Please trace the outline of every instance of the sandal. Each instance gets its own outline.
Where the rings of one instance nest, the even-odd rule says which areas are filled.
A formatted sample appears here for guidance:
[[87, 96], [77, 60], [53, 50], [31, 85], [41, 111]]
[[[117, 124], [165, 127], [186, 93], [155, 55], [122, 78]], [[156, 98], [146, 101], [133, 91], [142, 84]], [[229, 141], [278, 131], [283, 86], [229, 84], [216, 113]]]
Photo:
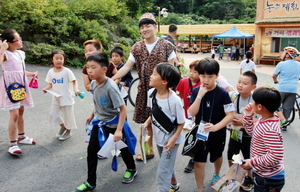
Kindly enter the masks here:
[[[141, 154], [138, 154], [136, 157], [136, 161], [143, 161]], [[154, 154], [148, 154], [150, 155], [146, 155], [146, 159], [148, 160], [154, 158]]]
[[34, 138], [30, 138], [26, 136], [27, 137], [22, 138], [18, 138], [18, 143], [23, 144], [34, 145], [37, 143], [32, 139]]
[[22, 154], [22, 152], [18, 146], [16, 145], [12, 145], [14, 146], [10, 146], [10, 149], [9, 147], [8, 151], [11, 155], [15, 155], [18, 156]]

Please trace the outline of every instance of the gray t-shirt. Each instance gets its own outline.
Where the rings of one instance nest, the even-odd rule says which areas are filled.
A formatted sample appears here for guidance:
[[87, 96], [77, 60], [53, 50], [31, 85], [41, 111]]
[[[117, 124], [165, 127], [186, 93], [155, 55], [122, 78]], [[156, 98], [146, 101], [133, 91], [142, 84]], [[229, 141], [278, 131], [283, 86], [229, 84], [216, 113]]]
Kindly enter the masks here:
[[[92, 90], [95, 109], [94, 115], [94, 119], [98, 119], [105, 122], [110, 120], [114, 117], [120, 113], [119, 107], [125, 104], [118, 87], [116, 83], [112, 80], [109, 77], [102, 87], [96, 87], [96, 81], [92, 81], [91, 84], [91, 90]], [[110, 124], [112, 125], [107, 125], [107, 127], [116, 128], [118, 124]]]

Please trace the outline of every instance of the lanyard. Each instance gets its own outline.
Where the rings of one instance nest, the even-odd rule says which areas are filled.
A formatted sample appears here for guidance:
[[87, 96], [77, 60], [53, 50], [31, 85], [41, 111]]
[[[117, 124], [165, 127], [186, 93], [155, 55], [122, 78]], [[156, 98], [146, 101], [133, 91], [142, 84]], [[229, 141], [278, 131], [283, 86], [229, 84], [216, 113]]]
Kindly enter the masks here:
[[[240, 114], [241, 114], [239, 110], [239, 104], [240, 98], [240, 94], [238, 94], [237, 97], [237, 113]], [[250, 102], [251, 94], [248, 98], [248, 105]]]
[[[215, 95], [217, 87], [214, 89], [214, 92], [213, 97], [210, 113], [209, 120], [208, 124], [209, 123], [211, 122], [212, 114], [214, 106]], [[202, 110], [201, 117], [202, 122], [203, 120], [204, 108], [203, 110], [204, 102], [203, 104], [201, 100], [201, 112]], [[204, 97], [205, 99], [206, 94]], [[205, 100], [206, 102], [208, 101], [206, 100]]]

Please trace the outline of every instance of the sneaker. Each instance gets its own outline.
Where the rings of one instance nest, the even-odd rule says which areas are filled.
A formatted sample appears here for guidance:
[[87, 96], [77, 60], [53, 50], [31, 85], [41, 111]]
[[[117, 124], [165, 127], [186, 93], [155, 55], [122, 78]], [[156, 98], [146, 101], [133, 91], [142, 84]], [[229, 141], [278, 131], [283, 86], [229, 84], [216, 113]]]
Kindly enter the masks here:
[[56, 136], [57, 137], [59, 138], [60, 137], [65, 134], [65, 132], [68, 130], [65, 128], [61, 129], [60, 129]]
[[64, 134], [63, 135], [59, 137], [59, 140], [63, 141], [68, 139], [72, 136], [71, 132], [70, 134], [66, 133]]
[[18, 139], [18, 143], [23, 144], [34, 145], [37, 143], [32, 139], [34, 138], [30, 138], [26, 136], [27, 137], [19, 138]]
[[137, 173], [136, 169], [127, 169], [123, 177], [122, 182], [123, 183], [127, 184], [132, 182], [134, 179], [134, 178], [137, 174]]
[[192, 159], [190, 159], [188, 164], [185, 168], [184, 170], [186, 173], [190, 173], [193, 172], [194, 168], [194, 160]]
[[103, 160], [103, 159], [107, 159], [107, 157], [102, 156], [98, 154], [97, 155], [98, 159]]
[[290, 125], [292, 123], [288, 120], [284, 120], [282, 121], [281, 119], [280, 123], [280, 127], [286, 127]]
[[254, 185], [253, 179], [248, 176], [246, 176], [243, 182], [240, 186], [240, 189], [246, 191], [251, 191], [253, 189]]
[[22, 152], [18, 146], [16, 145], [12, 145], [14, 146], [10, 146], [10, 149], [9, 147], [8, 151], [11, 155], [15, 155], [18, 156], [22, 154]]
[[76, 192], [91, 191], [95, 189], [96, 187], [97, 186], [92, 186], [87, 182], [86, 182], [82, 184], [75, 189], [75, 192]]
[[213, 179], [212, 177], [211, 185], [213, 185], [220, 179], [220, 175], [218, 174], [213, 174]]
[[180, 183], [177, 183], [176, 188], [175, 186], [171, 184], [170, 187], [170, 188], [169, 192], [181, 191], [180, 190]]

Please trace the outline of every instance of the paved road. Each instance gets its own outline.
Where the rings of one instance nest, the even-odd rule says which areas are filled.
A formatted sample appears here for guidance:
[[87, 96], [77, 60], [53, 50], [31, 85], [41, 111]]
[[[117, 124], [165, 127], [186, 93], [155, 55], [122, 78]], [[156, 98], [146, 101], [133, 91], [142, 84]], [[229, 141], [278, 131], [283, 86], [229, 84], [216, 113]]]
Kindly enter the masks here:
[[[54, 137], [60, 127], [53, 128], [48, 122], [49, 113], [51, 101], [51, 95], [45, 94], [39, 89], [37, 90], [31, 89], [35, 104], [34, 108], [25, 110], [25, 123], [27, 135], [34, 138], [38, 144], [34, 146], [20, 146], [24, 154], [20, 157], [14, 157], [7, 153], [8, 145], [8, 138], [7, 127], [9, 115], [7, 111], [0, 111], [0, 169], [0, 192], [68, 192], [73, 191], [76, 186], [86, 180], [86, 145], [84, 142], [85, 119], [93, 107], [92, 98], [87, 94], [85, 99], [76, 98], [75, 111], [78, 129], [73, 131], [73, 136], [69, 140], [60, 141]], [[125, 185], [121, 183], [122, 176], [125, 170], [124, 164], [119, 157], [119, 168], [118, 172], [112, 171], [110, 167], [111, 159], [99, 160], [98, 169], [98, 185], [95, 191], [114, 192], [124, 192], [157, 191], [155, 180], [156, 167], [159, 160], [157, 156], [145, 165], [137, 161], [138, 175], [133, 183]], [[300, 148], [299, 149], [300, 132], [298, 128], [300, 124], [297, 119], [287, 131], [283, 133], [285, 144], [285, 164], [287, 177], [286, 181], [286, 185], [283, 191], [299, 191], [297, 185], [297, 171], [300, 170], [299, 160]], [[187, 174], [182, 171], [190, 158], [182, 156], [178, 153], [176, 165], [176, 170], [178, 181], [183, 184], [181, 191], [186, 192], [192, 192], [195, 188], [194, 173]], [[238, 62], [225, 62], [221, 61], [221, 74], [226, 77], [231, 84], [235, 85], [239, 72], [237, 66]], [[36, 66], [28, 64], [27, 71], [39, 71], [40, 77], [40, 88], [46, 87], [45, 76], [50, 67], [40, 66]], [[209, 185], [213, 168], [212, 164], [208, 163], [206, 167], [205, 192], [214, 191]], [[138, 125], [132, 122], [133, 108], [129, 103], [128, 108], [128, 119], [134, 133], [138, 136]], [[200, 55], [184, 54], [186, 66], [193, 60], [203, 57], [207, 55]], [[72, 69], [79, 82], [80, 90], [84, 90], [81, 73], [81, 69]], [[271, 78], [264, 73], [258, 72], [259, 85], [263, 85]], [[228, 170], [227, 163], [228, 162], [224, 161], [221, 172], [223, 175]]]

